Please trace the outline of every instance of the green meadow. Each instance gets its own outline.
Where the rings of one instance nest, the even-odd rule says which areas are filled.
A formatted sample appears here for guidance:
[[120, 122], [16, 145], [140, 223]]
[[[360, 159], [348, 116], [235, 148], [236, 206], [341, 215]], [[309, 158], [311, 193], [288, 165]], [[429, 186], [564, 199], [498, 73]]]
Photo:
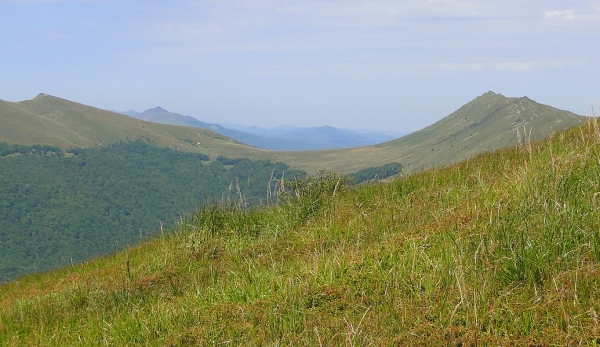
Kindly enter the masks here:
[[532, 143], [527, 130], [519, 132], [518, 147], [486, 153], [450, 166], [408, 175], [387, 183], [345, 188], [345, 176], [329, 172], [295, 181], [282, 180], [268, 190], [278, 202], [261, 210], [240, 208], [237, 204], [207, 205], [163, 235], [134, 248], [49, 273], [28, 276], [0, 287], [0, 344], [4, 346], [466, 346], [595, 346], [600, 344], [599, 303], [600, 268], [600, 127], [590, 118], [588, 124], [555, 134], [548, 139]]

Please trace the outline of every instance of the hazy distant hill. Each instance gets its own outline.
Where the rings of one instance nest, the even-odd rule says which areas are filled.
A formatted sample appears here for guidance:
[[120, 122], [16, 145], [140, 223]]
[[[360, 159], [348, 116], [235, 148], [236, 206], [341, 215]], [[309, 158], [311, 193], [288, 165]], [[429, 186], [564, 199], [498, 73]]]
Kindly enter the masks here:
[[344, 148], [366, 146], [393, 140], [401, 136], [391, 136], [373, 132], [362, 132], [336, 128], [330, 126], [308, 127], [281, 126], [273, 128], [262, 128], [253, 126], [242, 129], [243, 131], [266, 137], [279, 138], [296, 141], [304, 141], [314, 144], [315, 149], [331, 149], [333, 145], [339, 148]]
[[247, 126], [233, 125], [229, 126], [223, 123], [223, 126], [236, 130], [242, 131], [258, 135], [270, 137], [301, 139], [306, 136], [324, 130], [321, 128], [328, 128], [335, 129], [336, 132], [341, 132], [356, 138], [357, 141], [374, 142], [370, 144], [380, 143], [393, 140], [407, 134], [408, 133], [395, 133], [394, 136], [367, 130], [352, 130], [332, 127], [328, 126], [316, 127], [300, 127], [284, 125], [271, 128], [265, 128], [254, 126]]
[[192, 117], [170, 112], [160, 107], [155, 107], [140, 113], [132, 110], [123, 112], [122, 113], [131, 117], [146, 121], [164, 124], [178, 125], [185, 126], [193, 126], [202, 128], [209, 129], [211, 125], [207, 123], [202, 122]]
[[[119, 112], [121, 113], [134, 118], [138, 118], [135, 116], [139, 115], [139, 112], [132, 110], [128, 110], [130, 111]], [[115, 112], [117, 111], [113, 111], [111, 112]]]
[[314, 150], [358, 147], [376, 144], [394, 139], [394, 137], [380, 134], [370, 133], [364, 134], [354, 131], [338, 129], [330, 126], [312, 127], [280, 127], [268, 129], [256, 127], [249, 127], [243, 130], [233, 129], [216, 124], [211, 124], [200, 121], [192, 117], [183, 115], [168, 111], [160, 107], [156, 107], [140, 113], [133, 111], [127, 111], [122, 113], [134, 118], [156, 123], [191, 126], [207, 129], [232, 138], [248, 145], [263, 149], [276, 150]]
[[585, 118], [576, 114], [538, 103], [526, 97], [511, 98], [492, 92], [488, 92], [466, 104], [448, 116], [421, 130], [392, 141], [368, 147], [312, 152], [286, 152], [279, 155], [278, 159], [298, 168], [311, 172], [318, 169], [329, 169], [344, 172], [354, 172], [366, 167], [378, 166], [392, 162], [402, 163], [405, 172], [440, 166], [460, 160], [485, 151], [516, 145], [518, 140], [517, 131], [523, 136], [530, 133], [532, 140], [544, 138], [557, 131], [585, 122]]
[[183, 115], [168, 111], [160, 107], [156, 107], [140, 113], [133, 111], [122, 112], [122, 113], [134, 118], [150, 122], [165, 124], [178, 125], [208, 129], [215, 132], [232, 138], [242, 143], [259, 148], [268, 149], [276, 149], [277, 143], [284, 141], [280, 139], [274, 140], [265, 138], [249, 133], [226, 128], [219, 125], [206, 123], [192, 117]]
[[[281, 134], [286, 134], [297, 130], [306, 129], [311, 129], [311, 127], [302, 127], [287, 125], [281, 125], [276, 127], [268, 128], [253, 126], [242, 125], [233, 123], [218, 123], [227, 128], [265, 136], [277, 137]], [[372, 141], [384, 142], [399, 138], [410, 133], [411, 132], [404, 132], [384, 130], [360, 129], [352, 129], [336, 128], [349, 134], [359, 135], [374, 140]]]

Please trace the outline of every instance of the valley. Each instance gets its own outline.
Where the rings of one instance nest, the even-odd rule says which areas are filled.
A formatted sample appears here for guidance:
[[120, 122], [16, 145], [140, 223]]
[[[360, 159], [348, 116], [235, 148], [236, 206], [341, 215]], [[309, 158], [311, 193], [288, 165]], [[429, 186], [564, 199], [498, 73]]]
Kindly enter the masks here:
[[[208, 201], [237, 201], [247, 207], [266, 207], [274, 186], [284, 179], [289, 181], [326, 170], [349, 175], [356, 182], [383, 179], [400, 173], [404, 175], [450, 164], [478, 154], [544, 138], [556, 131], [584, 123], [586, 118], [523, 98], [508, 98], [489, 91], [431, 126], [395, 140], [376, 145], [355, 148], [311, 151], [281, 151], [258, 149], [207, 129], [182, 125], [162, 124], [137, 119], [43, 94], [31, 100], [15, 103], [0, 101], [0, 144], [4, 143], [0, 160], [0, 187], [3, 249], [7, 249], [0, 260], [0, 281], [8, 281], [33, 272], [44, 271], [89, 259], [135, 243], [158, 232], [160, 226], [172, 228], [180, 216], [197, 208]], [[151, 109], [146, 114], [155, 114], [155, 121], [170, 122], [194, 120], [160, 109]]]
[[0, 344], [7, 346], [38, 345], [50, 346], [69, 345], [155, 345], [178, 346], [215, 345], [387, 345], [432, 346], [519, 345], [595, 345], [600, 333], [597, 322], [600, 257], [599, 219], [594, 198], [600, 186], [599, 150], [600, 128], [595, 118], [586, 123], [537, 142], [522, 141], [518, 146], [484, 153], [442, 168], [421, 171], [386, 183], [344, 188], [337, 174], [316, 175], [292, 184], [293, 194], [283, 203], [260, 210], [248, 210], [230, 206], [205, 205], [166, 234], [120, 252], [46, 274], [31, 275], [0, 287]]

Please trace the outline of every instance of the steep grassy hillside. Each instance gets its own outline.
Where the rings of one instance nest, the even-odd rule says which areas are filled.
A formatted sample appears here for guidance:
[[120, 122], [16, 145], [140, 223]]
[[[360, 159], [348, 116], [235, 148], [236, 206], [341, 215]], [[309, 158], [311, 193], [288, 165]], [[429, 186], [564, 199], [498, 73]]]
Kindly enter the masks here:
[[594, 120], [590, 125], [555, 134], [551, 139], [532, 144], [526, 136], [517, 147], [482, 155], [451, 166], [407, 176], [390, 183], [343, 190], [340, 176], [328, 175], [287, 185], [294, 190], [283, 204], [263, 211], [242, 211], [232, 207], [206, 207], [169, 234], [140, 246], [72, 268], [24, 278], [0, 288], [0, 344], [8, 346], [34, 345], [39, 346], [147, 345], [168, 346], [228, 345], [261, 346], [513, 346], [597, 345], [600, 341], [599, 304], [600, 275], [600, 215], [598, 211], [600, 184], [600, 128]]
[[527, 97], [517, 98], [507, 98], [500, 94], [488, 92], [468, 103], [443, 119], [426, 128], [393, 141], [373, 146], [351, 149], [311, 152], [290, 152], [276, 153], [277, 160], [285, 162], [292, 166], [311, 172], [321, 169], [328, 169], [348, 173], [367, 167], [378, 166], [391, 162], [401, 162], [405, 171], [418, 171], [429, 168], [442, 166], [483, 152], [516, 145], [518, 137], [517, 130], [524, 136], [525, 131], [534, 140], [545, 138], [553, 132], [585, 122], [585, 118], [572, 113], [537, 103]]
[[14, 103], [0, 100], [0, 141], [17, 144], [30, 145], [39, 144], [56, 146], [66, 149], [76, 147], [96, 147], [123, 141], [144, 139], [160, 146], [206, 154], [213, 159], [220, 155], [238, 158], [269, 159], [265, 152], [239, 143], [231, 139], [205, 129], [159, 124], [142, 121], [120, 114], [103, 110], [44, 94], [40, 94], [35, 99]]

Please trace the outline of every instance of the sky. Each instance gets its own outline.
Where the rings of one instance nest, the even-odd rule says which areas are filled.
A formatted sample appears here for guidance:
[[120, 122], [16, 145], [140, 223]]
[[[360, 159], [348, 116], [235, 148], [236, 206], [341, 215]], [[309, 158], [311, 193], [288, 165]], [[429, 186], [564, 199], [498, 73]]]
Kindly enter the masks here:
[[104, 109], [141, 111], [158, 106], [208, 122], [229, 123], [270, 127], [281, 125], [310, 126], [330, 125], [335, 127], [406, 132], [418, 130], [448, 115], [466, 103], [490, 90], [511, 97], [527, 96], [538, 102], [585, 115], [597, 112], [600, 101], [600, 1], [476, 0], [407, 0], [403, 1], [313, 0], [208, 0], [136, 1], [118, 0], [0, 0], [0, 99], [13, 102], [31, 99], [41, 92]]

